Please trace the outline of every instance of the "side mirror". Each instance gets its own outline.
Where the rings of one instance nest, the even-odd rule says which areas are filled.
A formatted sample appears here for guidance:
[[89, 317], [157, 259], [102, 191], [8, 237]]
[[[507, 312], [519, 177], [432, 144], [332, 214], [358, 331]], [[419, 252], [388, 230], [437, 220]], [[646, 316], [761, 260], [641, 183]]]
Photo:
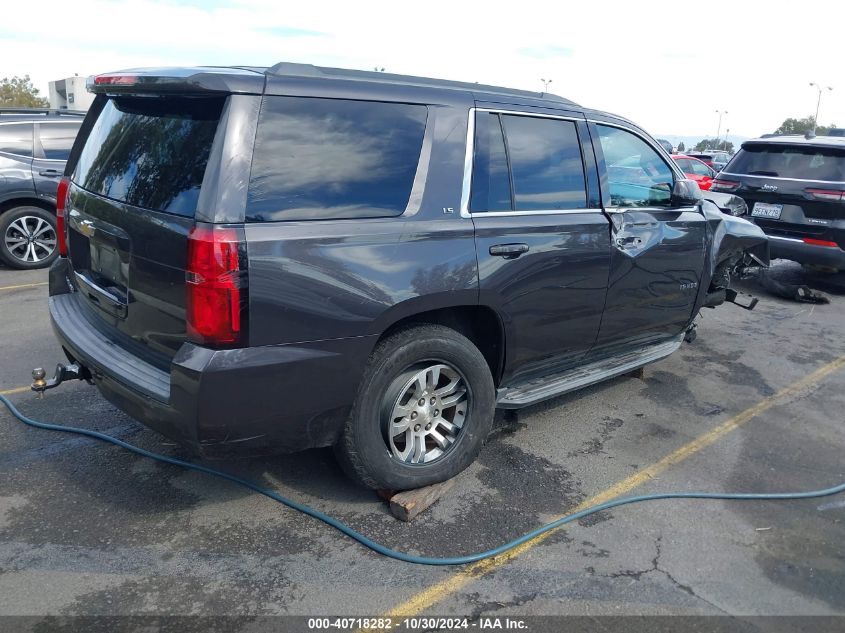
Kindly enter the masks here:
[[699, 203], [703, 198], [702, 193], [698, 185], [695, 181], [687, 179], [680, 179], [675, 182], [672, 191], [671, 200], [672, 206], [690, 206]]

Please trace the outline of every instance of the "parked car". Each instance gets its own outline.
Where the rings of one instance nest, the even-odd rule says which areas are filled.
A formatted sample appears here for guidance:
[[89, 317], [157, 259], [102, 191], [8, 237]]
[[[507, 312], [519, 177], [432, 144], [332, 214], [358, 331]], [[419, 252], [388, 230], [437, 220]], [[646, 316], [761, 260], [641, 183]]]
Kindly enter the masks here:
[[700, 189], [703, 191], [709, 190], [713, 179], [716, 175], [715, 171], [701, 160], [682, 154], [673, 154], [672, 158], [684, 173], [686, 177], [698, 183]]
[[743, 142], [741, 148], [713, 184], [712, 190], [733, 193], [744, 198], [749, 206], [751, 219], [761, 227], [770, 238], [772, 256], [836, 270], [845, 270], [845, 138], [825, 136], [807, 138], [803, 136], [779, 136]]
[[721, 171], [731, 158], [729, 153], [722, 151], [710, 151], [706, 153], [686, 153], [687, 156], [700, 160], [717, 172]]
[[667, 153], [671, 155], [674, 151], [674, 147], [673, 147], [672, 143], [665, 139], [656, 139], [657, 141], [663, 148]]
[[57, 185], [76, 134], [85, 113], [62, 110], [23, 108], [0, 108], [0, 237], [0, 260], [15, 268], [28, 269], [48, 266], [57, 257], [55, 208]]
[[731, 272], [767, 260], [767, 240], [758, 226], [721, 213], [707, 202], [648, 134], [626, 119], [580, 107], [562, 97], [473, 84], [281, 63], [271, 68], [211, 68], [138, 70], [98, 76], [89, 85], [96, 94], [60, 185], [63, 255], [51, 267], [49, 308], [55, 332], [74, 367], [58, 375], [90, 378], [110, 401], [143, 422], [207, 456], [334, 446], [342, 466], [358, 481], [373, 488], [408, 489], [450, 478], [473, 461], [491, 428], [494, 408], [520, 408], [630, 371], [676, 351], [700, 309], [728, 300]]

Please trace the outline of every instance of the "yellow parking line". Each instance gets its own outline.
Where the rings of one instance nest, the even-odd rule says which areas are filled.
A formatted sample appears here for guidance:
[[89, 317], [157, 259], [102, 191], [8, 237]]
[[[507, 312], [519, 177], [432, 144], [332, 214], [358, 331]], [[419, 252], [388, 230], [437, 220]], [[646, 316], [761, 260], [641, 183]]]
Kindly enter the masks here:
[[27, 288], [36, 287], [41, 286], [48, 285], [49, 282], [37, 282], [35, 283], [25, 284], [6, 286], [0, 287], [0, 291]]
[[22, 387], [12, 388], [12, 389], [0, 391], [0, 395], [9, 396], [7, 395], [12, 395], [25, 392], [30, 390], [30, 386], [24, 386]]
[[[657, 462], [645, 468], [571, 509], [565, 514], [572, 514], [598, 504], [604, 503], [630, 491], [692, 455], [711, 445], [721, 438], [782, 401], [792, 397], [816, 383], [845, 365], [844, 355], [775, 393], [678, 449]], [[414, 616], [464, 587], [474, 580], [487, 574], [541, 543], [558, 530], [554, 530], [543, 534], [501, 555], [469, 565], [447, 578], [423, 590], [385, 614], [386, 617]]]

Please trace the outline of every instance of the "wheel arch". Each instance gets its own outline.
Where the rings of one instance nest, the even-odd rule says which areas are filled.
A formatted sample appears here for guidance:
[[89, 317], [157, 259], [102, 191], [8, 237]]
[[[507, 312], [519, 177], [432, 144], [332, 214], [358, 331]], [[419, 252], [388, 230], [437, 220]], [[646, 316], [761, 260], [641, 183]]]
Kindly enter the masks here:
[[53, 214], [56, 213], [55, 202], [45, 199], [32, 196], [25, 197], [16, 197], [0, 201], [0, 215], [11, 209], [23, 206], [31, 206], [39, 208]]
[[453, 329], [469, 339], [482, 353], [490, 369], [494, 384], [498, 387], [504, 370], [506, 342], [504, 325], [501, 318], [495, 310], [489, 306], [476, 304], [463, 304], [446, 306], [402, 315], [388, 323], [380, 335], [379, 340], [386, 338], [399, 330], [419, 324], [438, 324]]

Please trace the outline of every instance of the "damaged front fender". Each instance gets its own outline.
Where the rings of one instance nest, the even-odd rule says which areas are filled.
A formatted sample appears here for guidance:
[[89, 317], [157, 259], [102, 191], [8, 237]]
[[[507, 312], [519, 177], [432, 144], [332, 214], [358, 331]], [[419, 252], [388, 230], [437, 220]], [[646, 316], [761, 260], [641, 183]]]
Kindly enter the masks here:
[[698, 309], [704, 306], [713, 307], [724, 301], [725, 291], [730, 288], [732, 278], [737, 275], [741, 275], [745, 269], [756, 267], [768, 267], [770, 260], [768, 239], [762, 229], [748, 220], [723, 213], [717, 205], [706, 199], [702, 201], [702, 211], [709, 226], [710, 240], [701, 287], [702, 291], [698, 300]]

